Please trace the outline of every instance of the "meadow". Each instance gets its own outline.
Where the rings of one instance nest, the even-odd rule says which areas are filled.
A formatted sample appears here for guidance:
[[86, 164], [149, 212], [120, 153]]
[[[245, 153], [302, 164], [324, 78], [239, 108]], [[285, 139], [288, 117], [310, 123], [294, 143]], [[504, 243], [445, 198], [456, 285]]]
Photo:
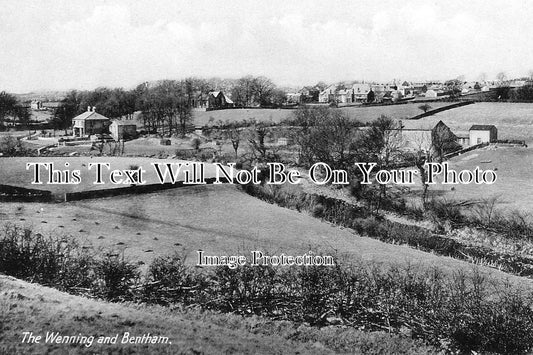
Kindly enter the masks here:
[[[175, 251], [183, 252], [188, 256], [187, 262], [194, 265], [197, 260], [197, 250], [203, 250], [210, 255], [241, 255], [237, 253], [249, 254], [251, 250], [261, 250], [275, 255], [281, 253], [302, 253], [311, 250], [318, 250], [350, 260], [362, 260], [375, 262], [379, 264], [411, 264], [426, 268], [437, 266], [448, 272], [459, 270], [475, 270], [474, 266], [465, 262], [422, 252], [408, 247], [384, 243], [370, 238], [359, 236], [352, 230], [321, 221], [308, 215], [269, 204], [246, 194], [235, 186], [225, 185], [209, 185], [167, 190], [163, 192], [62, 203], [0, 203], [0, 224], [11, 223], [32, 227], [35, 233], [71, 236], [76, 238], [87, 248], [99, 248], [123, 255], [128, 259], [146, 265], [157, 256], [170, 254]], [[533, 280], [518, 278], [491, 268], [480, 268], [483, 272], [525, 287], [533, 289]]]
[[[0, 182], [4, 184], [34, 189], [49, 190], [54, 194], [59, 195], [69, 192], [74, 192], [125, 187], [130, 185], [124, 175], [122, 178], [127, 184], [113, 184], [110, 180], [110, 172], [114, 170], [124, 170], [141, 168], [147, 172], [142, 175], [147, 184], [156, 184], [160, 183], [156, 170], [151, 164], [156, 163], [162, 164], [171, 163], [187, 163], [186, 161], [174, 159], [163, 159], [140, 157], [98, 157], [86, 156], [76, 157], [41, 157], [21, 158], [11, 157], [1, 159]], [[40, 166], [40, 174], [43, 184], [31, 184], [34, 180], [34, 167], [27, 168], [26, 163], [54, 163], [54, 170], [71, 172], [79, 169], [81, 182], [77, 184], [47, 184], [49, 171]], [[95, 184], [97, 176], [95, 167], [89, 168], [89, 163], [109, 163], [110, 169], [102, 167], [103, 184]], [[215, 165], [205, 163], [205, 178], [215, 177]], [[184, 180], [183, 168], [178, 176], [180, 180]]]
[[[201, 111], [196, 111], [193, 113], [194, 125], [201, 126], [208, 124], [215, 124], [220, 120], [223, 122], [236, 122], [253, 118], [259, 121], [278, 123], [291, 116], [294, 110], [290, 109], [229, 109], [231, 110]], [[351, 118], [364, 123], [370, 122], [384, 115], [394, 118], [403, 119], [415, 116], [423, 112], [418, 108], [422, 103], [405, 103], [407, 104], [375, 106], [356, 106], [340, 108], [338, 109]], [[434, 109], [451, 104], [447, 102], [430, 102], [430, 106]]]
[[527, 145], [533, 143], [533, 103], [499, 103], [481, 102], [438, 113], [434, 117], [440, 119], [455, 132], [461, 131], [466, 132], [473, 124], [488, 125], [495, 125], [498, 130], [498, 139], [510, 139], [525, 140]]

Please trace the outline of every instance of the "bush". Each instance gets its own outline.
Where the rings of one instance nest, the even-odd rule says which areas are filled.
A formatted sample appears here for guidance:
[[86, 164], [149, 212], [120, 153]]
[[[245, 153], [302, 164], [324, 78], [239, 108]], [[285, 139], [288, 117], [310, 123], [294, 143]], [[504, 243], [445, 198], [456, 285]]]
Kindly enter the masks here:
[[66, 289], [79, 285], [87, 286], [89, 277], [88, 267], [90, 256], [73, 240], [62, 238], [46, 237], [27, 228], [23, 228], [12, 225], [6, 225], [0, 238], [0, 272], [34, 282]]
[[147, 302], [161, 304], [165, 305], [178, 302], [185, 303], [190, 303], [199, 300], [198, 294], [202, 289], [205, 283], [204, 277], [200, 274], [195, 272], [184, 263], [185, 258], [176, 253], [175, 255], [157, 257], [150, 265], [147, 274], [145, 284], [143, 288], [143, 300]]
[[[282, 267], [245, 265], [234, 269], [219, 267], [200, 273], [187, 266], [180, 255], [156, 258], [149, 267], [145, 283], [139, 284], [138, 268], [117, 255], [108, 255], [99, 259], [67, 240], [48, 238], [35, 234], [29, 229], [7, 226], [0, 239], [0, 272], [77, 292], [76, 287], [89, 286], [87, 294], [115, 301], [139, 299], [149, 303], [195, 305], [202, 308], [245, 315], [257, 315], [321, 326], [330, 324], [343, 323], [353, 328], [369, 330], [385, 330], [390, 333], [409, 335], [452, 353], [482, 352], [487, 353], [524, 353], [533, 350], [533, 294], [484, 278], [477, 272], [446, 274], [436, 268], [428, 270], [406, 266], [388, 267], [370, 262], [349, 265], [337, 263], [332, 267]], [[374, 219], [355, 220], [361, 228], [385, 239], [416, 234], [415, 229], [390, 225]]]
[[94, 265], [95, 279], [93, 286], [93, 294], [98, 297], [113, 301], [122, 300], [128, 300], [133, 298], [133, 294], [130, 292], [132, 287], [138, 283], [140, 275], [136, 266], [122, 259], [117, 255], [109, 255], [101, 259], [97, 260]]

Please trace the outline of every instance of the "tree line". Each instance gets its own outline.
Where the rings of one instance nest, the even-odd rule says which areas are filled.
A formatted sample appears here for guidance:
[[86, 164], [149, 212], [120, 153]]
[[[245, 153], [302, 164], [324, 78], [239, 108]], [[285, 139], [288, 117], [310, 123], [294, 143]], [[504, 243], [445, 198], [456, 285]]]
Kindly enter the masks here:
[[143, 122], [149, 132], [156, 132], [166, 135], [183, 134], [191, 124], [193, 119], [192, 109], [199, 106], [208, 99], [209, 91], [222, 91], [232, 97], [232, 101], [239, 107], [271, 107], [281, 105], [285, 99], [285, 92], [277, 87], [271, 80], [265, 77], [248, 76], [235, 80], [189, 78], [181, 80], [164, 80], [143, 83], [131, 90], [125, 90], [121, 88], [100, 88], [90, 91], [69, 91], [55, 111], [51, 122], [55, 129], [68, 129], [72, 124], [72, 118], [86, 111], [88, 107], [96, 107], [97, 112], [112, 119], [131, 118], [136, 111], [141, 111]]
[[25, 125], [30, 121], [31, 117], [31, 113], [29, 107], [26, 106], [19, 102], [15, 96], [4, 91], [0, 92], [0, 131], [6, 130], [7, 122], [9, 120]]

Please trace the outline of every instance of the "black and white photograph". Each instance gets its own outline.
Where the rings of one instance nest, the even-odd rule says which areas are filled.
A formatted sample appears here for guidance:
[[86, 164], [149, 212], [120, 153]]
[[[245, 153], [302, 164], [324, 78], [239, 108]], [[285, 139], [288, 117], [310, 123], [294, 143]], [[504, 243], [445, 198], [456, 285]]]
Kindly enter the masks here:
[[0, 354], [381, 354], [532, 354], [533, 344], [533, 2], [524, 0], [423, 1], [209, 0], [0, 0]]

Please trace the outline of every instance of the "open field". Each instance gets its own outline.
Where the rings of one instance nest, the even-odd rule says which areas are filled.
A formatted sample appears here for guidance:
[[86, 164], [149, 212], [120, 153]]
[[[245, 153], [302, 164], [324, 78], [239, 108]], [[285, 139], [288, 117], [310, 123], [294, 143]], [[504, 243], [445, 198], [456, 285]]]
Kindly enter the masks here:
[[[433, 255], [402, 246], [383, 243], [373, 239], [357, 236], [353, 231], [326, 223], [302, 213], [286, 209], [260, 201], [229, 185], [210, 185], [168, 190], [163, 192], [56, 204], [36, 203], [0, 203], [0, 225], [9, 222], [32, 226], [35, 231], [43, 234], [68, 235], [79, 238], [86, 245], [123, 252], [126, 258], [147, 264], [156, 256], [181, 251], [187, 254], [189, 263], [196, 264], [197, 250], [203, 250], [210, 255], [235, 255], [240, 252], [249, 256], [250, 250], [261, 250], [275, 255], [307, 252], [311, 249], [338, 255], [349, 260], [370, 260], [380, 264], [401, 263], [411, 263], [425, 268], [437, 266], [448, 272], [474, 269], [473, 265], [450, 258]], [[481, 272], [508, 279], [513, 283], [533, 289], [533, 280], [514, 277], [492, 269], [481, 267]]]
[[[139, 167], [146, 171], [142, 177], [146, 184], [156, 184], [160, 183], [155, 168], [150, 164], [155, 163], [186, 163], [185, 161], [174, 159], [164, 159], [133, 157], [85, 157], [41, 157], [23, 158], [2, 158], [0, 161], [2, 168], [0, 171], [0, 183], [8, 185], [52, 191], [53, 194], [63, 194], [67, 192], [72, 192], [123, 187], [130, 186], [130, 184], [113, 184], [110, 180], [110, 172], [113, 170], [119, 170], [130, 169], [134, 166]], [[30, 162], [35, 163], [54, 163], [54, 170], [71, 170], [69, 171], [80, 170], [81, 183], [77, 184], [47, 184], [48, 176], [49, 172], [41, 166], [40, 173], [43, 184], [32, 184], [34, 177], [34, 168], [26, 169], [26, 164]], [[90, 171], [88, 167], [89, 163], [110, 163], [110, 169], [103, 168], [102, 176], [104, 184], [93, 184], [96, 180], [96, 168], [92, 167]], [[205, 178], [215, 177], [215, 169], [214, 165], [205, 163]], [[182, 169], [178, 179], [183, 180], [184, 174]], [[127, 182], [123, 175], [122, 179]], [[65, 164], [69, 164], [67, 168]]]
[[[234, 122], [254, 118], [258, 121], [271, 121], [275, 123], [281, 122], [282, 120], [291, 116], [293, 110], [289, 109], [229, 109], [227, 110], [219, 110], [202, 112], [200, 111], [193, 112], [194, 122], [195, 126], [202, 126], [209, 123], [211, 116], [213, 119], [211, 123], [215, 124], [220, 120], [223, 122]], [[399, 119], [407, 118], [415, 116], [423, 112], [418, 107], [421, 103], [408, 103], [407, 104], [376, 106], [359, 106], [340, 108], [338, 109], [350, 117], [364, 123], [372, 121], [383, 115]], [[429, 104], [433, 109], [449, 105], [451, 103], [444, 102], [433, 102]]]
[[525, 140], [527, 145], [533, 143], [533, 103], [488, 103], [477, 103], [438, 113], [434, 117], [440, 119], [454, 131], [467, 131], [474, 124], [490, 124], [497, 126], [499, 139], [514, 139]]
[[[491, 146], [475, 150], [453, 158], [449, 162], [450, 167], [456, 171], [467, 170], [473, 171], [477, 167], [483, 170], [494, 170], [497, 175], [497, 181], [492, 185], [484, 184], [477, 185], [473, 183], [469, 184], [442, 185], [440, 178], [437, 184], [430, 186], [429, 191], [443, 196], [448, 199], [461, 201], [466, 200], [479, 202], [493, 198], [497, 198], [497, 208], [503, 212], [518, 210], [533, 216], [533, 208], [530, 203], [533, 199], [533, 179], [531, 175], [533, 163], [533, 149], [522, 147], [498, 147]], [[410, 189], [417, 194], [420, 189], [420, 182]]]

